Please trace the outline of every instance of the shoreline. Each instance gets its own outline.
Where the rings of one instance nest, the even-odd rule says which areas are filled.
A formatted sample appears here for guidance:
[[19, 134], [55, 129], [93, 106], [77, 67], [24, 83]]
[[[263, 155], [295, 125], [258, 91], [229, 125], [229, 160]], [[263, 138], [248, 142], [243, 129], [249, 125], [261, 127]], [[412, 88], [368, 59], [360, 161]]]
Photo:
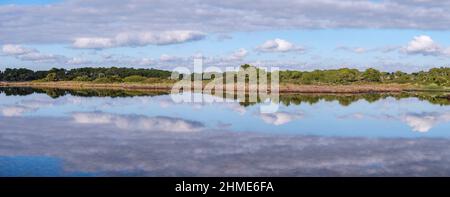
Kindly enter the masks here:
[[[429, 89], [423, 88], [409, 84], [363, 84], [341, 85], [309, 85], [287, 84], [280, 84], [279, 89], [279, 93], [383, 93], [406, 92], [450, 92], [450, 89]], [[43, 88], [72, 89], [103, 89], [118, 90], [163, 91], [171, 91], [173, 84], [157, 84], [159, 83], [151, 84], [129, 83], [101, 83], [83, 82], [61, 81], [59, 82], [0, 82], [0, 87], [20, 87]]]

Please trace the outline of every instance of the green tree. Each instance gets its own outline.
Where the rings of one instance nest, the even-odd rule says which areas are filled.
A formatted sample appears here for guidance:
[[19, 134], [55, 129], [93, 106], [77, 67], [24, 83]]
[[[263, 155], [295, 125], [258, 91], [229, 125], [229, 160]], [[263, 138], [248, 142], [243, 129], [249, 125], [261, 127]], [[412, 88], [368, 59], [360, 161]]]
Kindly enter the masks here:
[[57, 74], [52, 72], [53, 73], [50, 73], [46, 76], [47, 77], [42, 80], [44, 81], [58, 81], [58, 79]]
[[368, 82], [380, 82], [381, 80], [381, 75], [380, 71], [377, 70], [372, 68], [368, 68], [370, 69], [365, 70], [362, 75], [363, 79]]

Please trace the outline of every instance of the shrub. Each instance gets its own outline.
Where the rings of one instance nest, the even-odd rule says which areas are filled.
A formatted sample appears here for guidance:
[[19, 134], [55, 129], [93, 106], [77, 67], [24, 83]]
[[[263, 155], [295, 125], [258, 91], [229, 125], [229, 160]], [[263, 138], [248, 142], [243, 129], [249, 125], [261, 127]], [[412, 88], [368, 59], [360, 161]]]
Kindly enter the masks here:
[[100, 77], [94, 80], [94, 83], [119, 83], [124, 81], [119, 77], [117, 76], [110, 76], [108, 77]]
[[91, 79], [89, 77], [85, 76], [79, 76], [75, 78], [74, 77], [73, 81], [91, 81]]
[[41, 80], [42, 81], [49, 82], [54, 81], [58, 81], [58, 79], [56, 73], [49, 73], [46, 77]]
[[134, 76], [125, 77], [123, 80], [123, 82], [129, 83], [133, 83], [142, 82], [146, 80], [147, 80], [147, 78], [139, 75], [132, 75]]
[[365, 71], [364, 71], [362, 75], [363, 75], [363, 79], [366, 81], [371, 82], [380, 82], [381, 80], [381, 73], [379, 71], [372, 68], [370, 68]]

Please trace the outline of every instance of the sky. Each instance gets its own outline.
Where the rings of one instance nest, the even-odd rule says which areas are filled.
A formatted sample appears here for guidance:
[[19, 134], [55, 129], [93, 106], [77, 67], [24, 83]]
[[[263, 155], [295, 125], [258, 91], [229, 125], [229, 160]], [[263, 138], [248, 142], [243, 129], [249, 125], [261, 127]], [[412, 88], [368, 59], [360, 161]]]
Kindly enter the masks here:
[[410, 72], [428, 69], [434, 67], [449, 66], [450, 54], [450, 2], [435, 0], [283, 0], [276, 1], [264, 0], [245, 1], [241, 0], [217, 1], [195, 0], [54, 0], [0, 0], [0, 69], [21, 67], [37, 70], [42, 70], [54, 67], [69, 68], [90, 66], [156, 68], [170, 70], [178, 66], [192, 67], [194, 58], [203, 57], [205, 66], [215, 66], [222, 68], [248, 63], [256, 66], [265, 67], [277, 66], [281, 69], [301, 70], [330, 69], [348, 67], [362, 70], [371, 67], [386, 71], [400, 70]]

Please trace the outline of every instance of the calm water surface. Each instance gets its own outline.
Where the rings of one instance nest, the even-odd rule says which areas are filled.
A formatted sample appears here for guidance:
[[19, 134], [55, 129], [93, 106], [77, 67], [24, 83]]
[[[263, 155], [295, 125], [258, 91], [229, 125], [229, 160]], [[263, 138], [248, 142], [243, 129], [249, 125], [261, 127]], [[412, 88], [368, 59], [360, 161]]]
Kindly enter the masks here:
[[169, 94], [162, 92], [97, 91], [91, 90], [76, 91], [47, 89], [15, 88], [0, 88], [0, 176], [238, 176], [450, 176], [450, 100], [442, 94], [430, 93], [335, 95], [295, 94], [281, 95], [279, 111], [267, 115], [259, 112], [261, 103], [230, 102], [224, 103], [174, 103]]

